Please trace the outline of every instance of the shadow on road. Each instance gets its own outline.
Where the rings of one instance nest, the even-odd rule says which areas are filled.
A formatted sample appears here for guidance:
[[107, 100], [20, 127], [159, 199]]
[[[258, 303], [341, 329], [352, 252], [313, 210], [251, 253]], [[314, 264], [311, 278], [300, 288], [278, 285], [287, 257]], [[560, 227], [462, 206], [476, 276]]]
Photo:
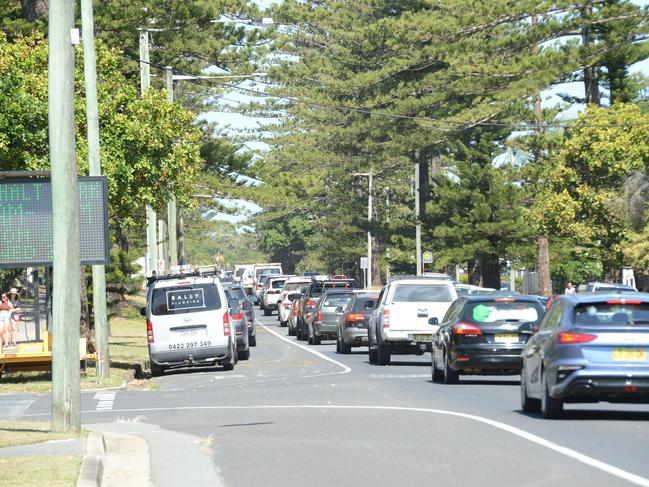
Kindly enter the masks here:
[[[559, 420], [582, 420], [580, 421], [589, 420], [632, 421], [649, 421], [649, 411], [632, 411], [610, 410], [588, 410], [566, 409]], [[520, 410], [512, 411], [521, 415], [526, 416], [532, 419], [536, 419], [546, 421], [539, 413], [527, 413]]]

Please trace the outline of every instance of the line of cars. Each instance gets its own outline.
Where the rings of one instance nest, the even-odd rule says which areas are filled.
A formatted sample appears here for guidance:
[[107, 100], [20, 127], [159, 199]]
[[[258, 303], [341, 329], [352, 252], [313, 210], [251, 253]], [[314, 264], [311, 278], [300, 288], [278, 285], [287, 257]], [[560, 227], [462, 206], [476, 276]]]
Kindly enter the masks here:
[[282, 294], [278, 321], [289, 328], [287, 333], [316, 346], [324, 339], [335, 339], [337, 353], [350, 353], [353, 347], [368, 346], [369, 362], [379, 365], [388, 365], [394, 355], [421, 355], [431, 351], [431, 378], [434, 383], [457, 384], [462, 375], [521, 375], [521, 408], [526, 412], [540, 411], [546, 419], [560, 417], [565, 403], [599, 402], [649, 403], [649, 296], [623, 286], [608, 283], [590, 293], [557, 296], [546, 311], [542, 297], [480, 289], [460, 292], [451, 280], [442, 276], [418, 277], [402, 277], [389, 282], [379, 293], [355, 289], [350, 281], [313, 277], [311, 283], [294, 281]]

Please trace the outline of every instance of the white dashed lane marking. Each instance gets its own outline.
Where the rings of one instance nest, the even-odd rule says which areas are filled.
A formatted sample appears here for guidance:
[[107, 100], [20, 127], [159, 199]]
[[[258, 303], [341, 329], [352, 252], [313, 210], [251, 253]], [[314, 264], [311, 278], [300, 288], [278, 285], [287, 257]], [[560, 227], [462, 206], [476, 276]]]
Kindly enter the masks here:
[[96, 393], [93, 399], [98, 401], [96, 407], [96, 411], [107, 411], [112, 410], [116, 394], [116, 391], [103, 391]]

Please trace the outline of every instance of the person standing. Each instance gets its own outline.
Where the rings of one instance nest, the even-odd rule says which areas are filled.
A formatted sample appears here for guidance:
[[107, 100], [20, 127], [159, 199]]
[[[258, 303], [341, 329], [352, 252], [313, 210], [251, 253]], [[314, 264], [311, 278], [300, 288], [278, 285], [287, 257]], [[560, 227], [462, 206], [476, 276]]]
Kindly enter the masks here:
[[572, 295], [576, 294], [576, 289], [573, 284], [569, 281], [567, 284], [567, 285], [564, 292], [565, 295]]
[[13, 307], [9, 301], [7, 294], [3, 293], [0, 297], [0, 334], [3, 338], [3, 347], [9, 347], [11, 338], [15, 336], [13, 332], [12, 322], [11, 318]]
[[21, 320], [21, 314], [22, 310], [20, 309], [21, 305], [18, 291], [15, 287], [10, 289], [9, 296], [9, 301], [14, 308], [11, 317], [13, 333], [13, 343], [16, 347], [16, 336], [19, 330], [18, 326]]

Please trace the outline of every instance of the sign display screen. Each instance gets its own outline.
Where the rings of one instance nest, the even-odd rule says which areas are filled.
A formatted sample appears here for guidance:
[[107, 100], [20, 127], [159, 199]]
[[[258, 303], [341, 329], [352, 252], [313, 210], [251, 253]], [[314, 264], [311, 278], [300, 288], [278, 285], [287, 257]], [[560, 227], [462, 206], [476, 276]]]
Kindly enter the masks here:
[[[21, 267], [41, 265], [53, 265], [53, 240], [52, 187], [49, 179], [0, 179], [0, 267]], [[80, 238], [81, 264], [107, 264], [110, 258], [109, 249], [107, 185], [105, 177], [79, 177]]]

